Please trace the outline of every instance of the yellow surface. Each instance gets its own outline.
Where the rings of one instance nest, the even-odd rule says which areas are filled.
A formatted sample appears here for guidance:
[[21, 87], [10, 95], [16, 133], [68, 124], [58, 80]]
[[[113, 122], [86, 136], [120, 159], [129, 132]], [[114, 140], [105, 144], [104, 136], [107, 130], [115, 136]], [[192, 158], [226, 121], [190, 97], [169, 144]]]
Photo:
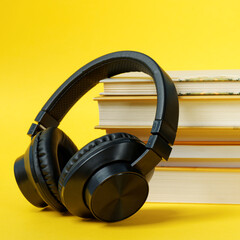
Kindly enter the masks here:
[[[0, 41], [0, 100], [1, 104], [0, 124], [1, 136], [0, 140], [1, 164], [0, 185], [1, 195], [0, 202], [1, 210], [0, 239], [145, 239], [240, 239], [240, 206], [153, 204], [145, 205], [139, 213], [126, 221], [110, 224], [84, 220], [71, 216], [65, 216], [49, 210], [42, 211], [31, 206], [23, 197], [18, 189], [13, 176], [13, 164], [16, 157], [24, 153], [29, 143], [26, 133], [35, 116], [49, 97], [62, 82], [82, 65], [99, 56], [116, 50], [136, 50], [152, 56], [165, 70], [217, 69], [235, 69], [240, 67], [240, 49], [239, 45], [240, 31], [240, 0], [210, 0], [194, 1], [190, 0], [146, 1], [139, 0], [105, 1], [54, 0], [50, 1], [1, 0], [0, 11], [1, 36]], [[99, 85], [75, 107], [60, 126], [74, 141], [80, 147], [95, 138], [103, 134], [103, 130], [93, 130], [98, 123], [97, 103], [90, 100], [103, 90]]]
[[[234, 173], [240, 173], [240, 169], [238, 168], [207, 168], [197, 167], [199, 168], [193, 167], [187, 167], [185, 168], [184, 169], [184, 171], [191, 172], [217, 172]], [[158, 167], [157, 166], [156, 171], [183, 171], [183, 169], [183, 168], [179, 167]]]

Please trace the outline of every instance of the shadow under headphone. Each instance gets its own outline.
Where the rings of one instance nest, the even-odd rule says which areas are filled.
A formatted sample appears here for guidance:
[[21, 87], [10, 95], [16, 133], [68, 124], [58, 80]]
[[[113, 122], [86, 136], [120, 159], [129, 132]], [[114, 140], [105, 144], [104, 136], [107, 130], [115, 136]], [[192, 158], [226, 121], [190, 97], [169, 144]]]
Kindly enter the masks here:
[[[22, 193], [30, 203], [37, 207], [44, 207], [48, 205], [59, 211], [68, 210], [71, 214], [86, 218], [94, 217], [102, 221], [117, 221], [127, 218], [139, 210], [146, 200], [148, 193], [148, 184], [155, 167], [162, 159], [168, 160], [176, 135], [179, 111], [177, 92], [171, 79], [158, 65], [153, 59], [139, 52], [125, 51], [120, 51], [103, 56], [87, 64], [81, 68], [62, 84], [46, 103], [35, 119], [38, 124], [32, 124], [28, 133], [32, 138], [30, 145], [24, 154], [15, 161], [14, 168], [15, 178]], [[141, 71], [150, 75], [154, 80], [157, 92], [157, 105], [156, 114], [149, 139], [146, 145], [135, 136], [125, 133], [114, 133], [103, 136], [89, 143], [79, 151], [67, 135], [57, 128], [64, 116], [79, 99], [102, 79], [111, 77], [118, 74], [131, 71]]]

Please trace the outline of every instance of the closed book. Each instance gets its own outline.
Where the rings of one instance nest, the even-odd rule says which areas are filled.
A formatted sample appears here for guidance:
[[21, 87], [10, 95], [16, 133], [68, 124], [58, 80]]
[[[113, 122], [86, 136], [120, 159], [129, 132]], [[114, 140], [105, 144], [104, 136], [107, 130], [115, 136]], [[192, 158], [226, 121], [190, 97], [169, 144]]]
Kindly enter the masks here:
[[150, 182], [150, 192], [147, 201], [150, 202], [194, 203], [223, 204], [240, 204], [240, 190], [239, 186], [240, 180], [240, 169], [218, 168], [191, 168], [157, 167]]
[[[167, 72], [172, 79], [175, 85], [177, 91], [179, 95], [199, 95], [203, 94], [212, 95], [220, 95], [231, 94], [240, 95], [240, 70], [196, 70], [194, 71], [169, 71]], [[137, 72], [127, 73], [118, 75], [112, 78], [105, 79], [101, 81], [104, 85], [104, 92], [100, 93], [102, 95], [156, 95], [156, 91], [155, 86], [151, 77], [146, 74]]]
[[[234, 96], [228, 95], [226, 96], [179, 96], [179, 127], [185, 127], [183, 126], [192, 127], [240, 127], [240, 96]], [[99, 111], [99, 125], [104, 126], [104, 125], [121, 126], [151, 126], [153, 122], [156, 110], [156, 104], [157, 96], [128, 96], [124, 97], [120, 96], [114, 97], [97, 97], [93, 99], [98, 101]]]
[[240, 145], [174, 145], [172, 148], [172, 152], [168, 161], [162, 160], [158, 166], [167, 167], [204, 167], [227, 168], [240, 168]]
[[[240, 126], [218, 127], [186, 127], [188, 126], [183, 127], [179, 126], [177, 132], [175, 144], [192, 144], [196, 145], [203, 144], [205, 141], [209, 144], [216, 144], [220, 145], [227, 144], [239, 144], [240, 140]], [[138, 126], [134, 125], [130, 126], [108, 125], [99, 125], [94, 128], [99, 129], [106, 130], [107, 135], [108, 134], [116, 132], [126, 132], [136, 136], [140, 139], [145, 142], [147, 141], [150, 135], [151, 130], [151, 126]]]

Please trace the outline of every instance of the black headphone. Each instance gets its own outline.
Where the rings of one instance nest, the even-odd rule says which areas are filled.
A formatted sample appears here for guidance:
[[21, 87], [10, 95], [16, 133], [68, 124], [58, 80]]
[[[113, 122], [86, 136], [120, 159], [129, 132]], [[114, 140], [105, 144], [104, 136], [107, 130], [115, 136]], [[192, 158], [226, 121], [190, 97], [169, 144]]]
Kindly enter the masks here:
[[[21, 191], [28, 201], [37, 207], [44, 207], [48, 205], [59, 211], [68, 210], [71, 214], [86, 218], [95, 217], [100, 220], [109, 222], [122, 220], [130, 216], [140, 209], [148, 196], [148, 182], [153, 174], [154, 168], [162, 159], [168, 159], [176, 136], [179, 112], [177, 92], [171, 79], [158, 65], [153, 59], [139, 52], [125, 51], [120, 51], [103, 56], [85, 65], [72, 75], [67, 81], [62, 84], [46, 103], [35, 119], [38, 124], [32, 124], [28, 133], [32, 138], [30, 145], [25, 153], [15, 161], [14, 170], [16, 180]], [[157, 105], [156, 114], [149, 139], [146, 145], [135, 136], [125, 133], [114, 133], [103, 136], [89, 143], [79, 151], [69, 137], [61, 131], [57, 127], [66, 114], [79, 99], [102, 79], [111, 77], [117, 74], [132, 71], [141, 71], [150, 75], [154, 80], [157, 91]]]

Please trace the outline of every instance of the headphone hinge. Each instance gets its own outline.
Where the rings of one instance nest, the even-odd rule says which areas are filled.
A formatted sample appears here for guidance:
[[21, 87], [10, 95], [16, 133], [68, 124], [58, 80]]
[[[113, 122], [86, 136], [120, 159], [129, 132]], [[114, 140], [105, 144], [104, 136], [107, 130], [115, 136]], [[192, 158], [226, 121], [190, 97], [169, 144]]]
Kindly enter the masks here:
[[168, 160], [169, 157], [171, 152], [172, 148], [166, 140], [160, 135], [151, 135], [146, 145], [146, 148], [151, 149], [158, 155], [162, 158], [166, 160]]
[[51, 115], [46, 112], [42, 110], [38, 113], [38, 114], [35, 120], [37, 123], [38, 124], [33, 123], [29, 129], [27, 135], [28, 135], [32, 138], [39, 132], [46, 129], [48, 127], [57, 127], [59, 124], [60, 123], [51, 116]]
[[146, 149], [146, 151], [139, 156], [139, 158], [134, 161], [131, 165], [131, 166], [136, 168], [137, 169], [145, 176], [154, 169], [161, 160], [161, 156], [160, 158], [159, 155], [151, 149]]
[[35, 117], [35, 121], [44, 126], [47, 128], [48, 127], [57, 127], [59, 124], [59, 122], [53, 117], [48, 113], [46, 111], [42, 110], [38, 113], [38, 114], [36, 118]]
[[45, 130], [46, 128], [44, 126], [39, 123], [37, 124], [33, 123], [30, 127], [27, 134], [29, 136], [32, 138], [39, 132]]
[[167, 122], [163, 119], [155, 119], [153, 123], [152, 130], [151, 129], [151, 134], [156, 135], [161, 135], [165, 140], [167, 142], [172, 145], [173, 145], [175, 140], [177, 129], [176, 130]]

